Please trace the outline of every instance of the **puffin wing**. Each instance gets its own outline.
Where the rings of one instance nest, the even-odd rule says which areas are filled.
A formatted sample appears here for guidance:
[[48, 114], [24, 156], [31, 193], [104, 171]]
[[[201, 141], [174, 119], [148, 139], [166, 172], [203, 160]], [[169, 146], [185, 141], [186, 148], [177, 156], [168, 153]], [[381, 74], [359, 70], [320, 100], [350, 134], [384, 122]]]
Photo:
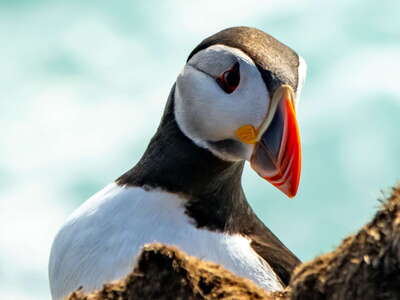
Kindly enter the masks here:
[[255, 216], [256, 222], [251, 226], [250, 230], [245, 233], [247, 237], [251, 239], [251, 246], [257, 254], [265, 260], [279, 277], [284, 285], [288, 285], [293, 270], [301, 262], [278, 238]]

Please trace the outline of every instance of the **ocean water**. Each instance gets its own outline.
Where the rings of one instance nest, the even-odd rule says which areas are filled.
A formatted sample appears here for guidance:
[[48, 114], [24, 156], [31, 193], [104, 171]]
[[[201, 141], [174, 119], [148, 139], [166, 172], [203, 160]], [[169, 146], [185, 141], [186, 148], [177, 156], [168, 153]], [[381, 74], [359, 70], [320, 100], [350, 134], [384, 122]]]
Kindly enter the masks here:
[[400, 177], [400, 3], [394, 0], [377, 1], [347, 0], [324, 1], [288, 0], [189, 1], [185, 0], [145, 1], [97, 1], [1, 0], [0, 8], [0, 299], [49, 299], [47, 264], [50, 246], [55, 233], [67, 215], [88, 197], [127, 170], [138, 160], [158, 124], [167, 95], [192, 48], [203, 38], [226, 27], [240, 25], [255, 26], [273, 35], [300, 53], [308, 63], [308, 75], [298, 112], [303, 144], [303, 172], [298, 196], [290, 201], [247, 167], [243, 180], [248, 199], [262, 220], [304, 261], [335, 248], [347, 234], [353, 233], [372, 216], [379, 205], [378, 201]]

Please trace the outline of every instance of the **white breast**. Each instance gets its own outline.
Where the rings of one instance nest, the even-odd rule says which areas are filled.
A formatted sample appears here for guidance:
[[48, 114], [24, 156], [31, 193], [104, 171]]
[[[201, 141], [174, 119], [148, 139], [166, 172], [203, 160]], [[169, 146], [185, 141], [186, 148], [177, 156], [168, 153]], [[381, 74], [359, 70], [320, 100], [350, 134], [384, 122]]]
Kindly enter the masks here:
[[121, 278], [129, 273], [133, 268], [136, 257], [145, 243], [159, 242], [176, 246], [190, 254], [209, 261], [217, 262], [238, 275], [249, 278], [267, 290], [281, 290], [282, 286], [269, 265], [259, 258], [250, 246], [250, 241], [241, 235], [229, 235], [196, 228], [185, 214], [183, 206], [184, 200], [177, 195], [158, 190], [147, 191], [138, 187], [122, 187], [112, 183], [89, 199], [72, 214], [58, 233], [53, 244], [49, 265], [49, 272], [51, 292], [54, 300], [62, 299], [71, 292], [82, 286], [84, 291], [90, 291], [100, 288], [106, 282]]

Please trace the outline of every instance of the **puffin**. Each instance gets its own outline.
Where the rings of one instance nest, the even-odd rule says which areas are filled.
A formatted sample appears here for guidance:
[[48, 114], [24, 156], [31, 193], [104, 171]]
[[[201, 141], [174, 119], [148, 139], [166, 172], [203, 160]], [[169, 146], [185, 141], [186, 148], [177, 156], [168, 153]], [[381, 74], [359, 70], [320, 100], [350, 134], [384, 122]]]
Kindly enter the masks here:
[[291, 271], [301, 262], [259, 219], [247, 201], [241, 182], [244, 165], [247, 160], [255, 172], [289, 197], [295, 197], [299, 186], [301, 165], [301, 151], [299, 127], [296, 117], [296, 107], [306, 71], [305, 61], [296, 52], [270, 35], [258, 29], [249, 27], [233, 27], [221, 31], [205, 39], [191, 52], [168, 97], [160, 124], [143, 155], [134, 167], [88, 199], [70, 215], [58, 232], [52, 245], [49, 263], [49, 277], [52, 300], [61, 300], [77, 289], [90, 292], [101, 288], [104, 283], [123, 278], [132, 271], [143, 246], [155, 242], [175, 246], [192, 256], [217, 263], [239, 276], [249, 279], [267, 291], [280, 291], [289, 283]]

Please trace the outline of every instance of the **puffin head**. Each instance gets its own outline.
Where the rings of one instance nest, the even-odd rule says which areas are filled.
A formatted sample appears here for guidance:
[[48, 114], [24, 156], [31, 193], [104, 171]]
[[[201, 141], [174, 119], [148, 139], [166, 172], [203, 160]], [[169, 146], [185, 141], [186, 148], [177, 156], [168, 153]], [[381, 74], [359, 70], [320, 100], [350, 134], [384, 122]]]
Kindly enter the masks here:
[[222, 160], [231, 161], [247, 160], [257, 173], [290, 197], [295, 196], [299, 185], [301, 165], [301, 150], [298, 124], [296, 118], [296, 107], [306, 68], [304, 60], [288, 47], [267, 34], [255, 28], [243, 27], [233, 27], [222, 31], [202, 41], [191, 53], [186, 64], [177, 79], [174, 97], [174, 105], [175, 117], [180, 130], [198, 146], [207, 149]]

